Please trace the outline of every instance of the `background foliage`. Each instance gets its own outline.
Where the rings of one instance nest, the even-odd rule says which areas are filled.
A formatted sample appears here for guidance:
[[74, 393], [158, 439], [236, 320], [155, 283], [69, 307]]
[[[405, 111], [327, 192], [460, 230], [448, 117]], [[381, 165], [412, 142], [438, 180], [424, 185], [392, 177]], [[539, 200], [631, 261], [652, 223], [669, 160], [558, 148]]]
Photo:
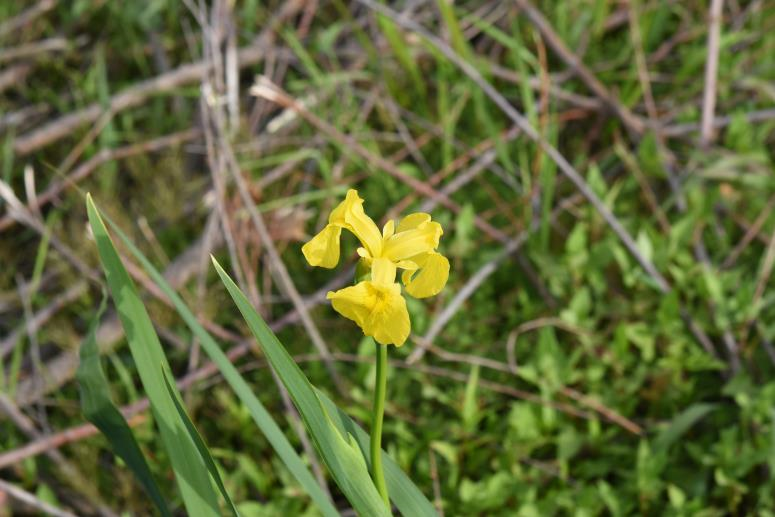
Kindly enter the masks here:
[[[348, 186], [358, 188], [371, 215], [430, 208], [446, 230], [441, 249], [452, 261], [451, 281], [440, 297], [409, 303], [414, 339], [392, 352], [384, 444], [400, 465], [446, 515], [772, 515], [775, 511], [775, 405], [772, 267], [775, 260], [775, 155], [775, 4], [770, 0], [724, 2], [716, 81], [703, 80], [709, 46], [706, 2], [576, 0], [533, 3], [555, 34], [602, 85], [602, 95], [569, 66], [524, 8], [526, 2], [400, 2], [392, 6], [437, 35], [492, 83], [577, 169], [671, 286], [664, 293], [594, 209], [556, 167], [457, 66], [416, 33], [356, 2], [226, 2], [205, 7], [172, 1], [32, 3], [45, 9], [16, 26], [23, 4], [0, 2], [0, 140], [4, 188], [0, 240], [0, 449], [0, 478], [55, 506], [81, 514], [148, 513], [152, 505], [101, 436], [75, 434], [39, 456], [18, 455], [24, 446], [84, 424], [74, 380], [77, 352], [103, 295], [96, 247], [87, 230], [83, 191], [90, 190], [100, 206], [161, 269], [216, 338], [299, 451], [305, 449], [279, 389], [206, 256], [209, 251], [241, 270], [246, 291], [312, 382], [367, 428], [373, 370], [371, 344], [321, 300], [331, 281], [348, 282], [346, 274], [307, 267], [299, 250], [302, 241], [315, 232]], [[199, 351], [199, 344], [151, 282], [132, 268], [191, 416], [221, 467], [224, 483], [244, 516], [314, 514], [316, 510], [253, 424], [249, 413]], [[139, 378], [113, 309], [109, 308], [96, 334], [115, 402], [131, 409], [133, 429], [168, 502], [181, 509], [167, 458], [143, 405]], [[265, 216], [270, 236], [334, 358], [341, 385], [335, 385], [287, 294], [270, 273], [267, 251], [222, 163], [231, 148], [254, 205]], [[140, 90], [141, 81], [183, 72], [187, 63], [203, 62], [229, 71], [232, 48], [260, 49], [257, 58], [240, 51], [238, 84], [204, 67], [172, 86], [156, 82]], [[304, 105], [305, 116], [247, 92], [260, 73]], [[34, 131], [94, 104], [97, 115], [48, 140]], [[717, 130], [707, 143], [699, 135], [704, 92], [709, 88], [716, 100]], [[400, 173], [450, 195], [454, 208], [408, 186]], [[637, 132], [610, 105], [619, 103], [644, 125]], [[215, 222], [220, 207], [231, 225], [226, 233]], [[517, 237], [526, 239], [515, 254], [502, 252]], [[345, 239], [346, 256], [353, 262], [355, 242]], [[410, 365], [407, 358], [422, 347], [427, 353]], [[135, 96], [130, 106], [115, 103], [128, 92]], [[34, 204], [49, 188], [57, 195]], [[455, 297], [471, 291], [455, 311]], [[23, 459], [3, 464], [9, 453]]]

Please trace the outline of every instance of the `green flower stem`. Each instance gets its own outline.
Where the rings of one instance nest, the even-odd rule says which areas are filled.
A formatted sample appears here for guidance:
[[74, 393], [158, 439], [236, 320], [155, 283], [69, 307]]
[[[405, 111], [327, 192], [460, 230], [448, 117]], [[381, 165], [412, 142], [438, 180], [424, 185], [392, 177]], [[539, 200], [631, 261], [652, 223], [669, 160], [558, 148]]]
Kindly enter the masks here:
[[376, 346], [376, 376], [370, 443], [371, 472], [373, 480], [386, 505], [390, 507], [388, 492], [384, 476], [382, 461], [382, 454], [381, 441], [386, 391], [387, 355], [387, 346], [375, 342]]

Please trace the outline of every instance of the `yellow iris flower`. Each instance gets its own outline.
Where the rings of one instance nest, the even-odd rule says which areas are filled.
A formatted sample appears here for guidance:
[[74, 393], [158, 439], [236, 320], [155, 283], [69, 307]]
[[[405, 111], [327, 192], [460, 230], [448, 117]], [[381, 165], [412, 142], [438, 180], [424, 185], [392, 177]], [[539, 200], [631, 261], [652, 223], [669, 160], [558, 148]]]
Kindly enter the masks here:
[[363, 210], [363, 201], [355, 190], [350, 188], [345, 198], [330, 214], [327, 226], [301, 248], [310, 265], [333, 269], [339, 261], [341, 229], [346, 229], [355, 235], [362, 245], [357, 251], [363, 263], [370, 268], [370, 279], [327, 295], [336, 311], [357, 323], [364, 333], [383, 345], [392, 344], [400, 347], [409, 335], [410, 323], [405, 301], [401, 294], [401, 286], [396, 281], [397, 268], [403, 270], [401, 278], [407, 293], [416, 298], [424, 298], [438, 294], [447, 282], [449, 271], [449, 261], [436, 251], [443, 231], [440, 224], [431, 220], [431, 215], [424, 213], [413, 213], [403, 218], [397, 225], [390, 219], [380, 232], [376, 224]]

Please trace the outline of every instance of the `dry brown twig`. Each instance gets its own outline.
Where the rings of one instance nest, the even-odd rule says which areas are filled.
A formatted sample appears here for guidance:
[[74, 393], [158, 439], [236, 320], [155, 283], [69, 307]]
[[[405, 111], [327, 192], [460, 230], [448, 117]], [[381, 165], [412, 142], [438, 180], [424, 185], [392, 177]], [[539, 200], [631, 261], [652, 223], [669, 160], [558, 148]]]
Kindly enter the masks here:
[[[56, 465], [66, 482], [87, 498], [90, 508], [107, 517], [116, 517], [118, 516], [103, 505], [95, 486], [89, 483], [84, 482], [86, 478], [80, 473], [79, 469], [56, 448], [49, 448], [43, 451]], [[4, 393], [0, 393], [0, 411], [8, 417], [19, 430], [33, 440], [45, 438], [32, 420], [20, 410], [18, 406]]]
[[[202, 133], [199, 129], [190, 129], [149, 140], [113, 149], [103, 149], [73, 170], [71, 174], [64, 176], [61, 181], [52, 183], [48, 188], [37, 196], [37, 203], [35, 207], [27, 204], [27, 210], [38, 209], [53, 201], [64, 192], [67, 187], [71, 187], [84, 180], [100, 167], [106, 163], [145, 153], [156, 152], [166, 148], [175, 146], [194, 139]], [[17, 221], [6, 213], [0, 220], [0, 232], [10, 228]]]
[[515, 350], [516, 342], [517, 338], [523, 333], [543, 328], [549, 326], [562, 329], [575, 334], [589, 334], [585, 329], [572, 325], [562, 319], [554, 317], [546, 317], [524, 322], [509, 333], [506, 343], [507, 363], [510, 369], [511, 373], [516, 373], [518, 369]]
[[[442, 188], [441, 192], [449, 196], [453, 192], [491, 166], [495, 161], [497, 154], [492, 151], [496, 143], [494, 139], [486, 139], [454, 159], [445, 167], [436, 172], [427, 179], [427, 184], [434, 187], [447, 177], [463, 167], [476, 157], [475, 163], [466, 171], [462, 173]], [[418, 192], [410, 192], [389, 211], [387, 217], [394, 218], [408, 208], [418, 197]], [[513, 141], [519, 134], [519, 129], [512, 128], [500, 134], [501, 142], [506, 143]], [[438, 203], [432, 199], [426, 199], [423, 206], [422, 211], [431, 211]]]
[[[721, 265], [721, 269], [727, 269], [732, 267], [746, 248], [757, 236], [775, 207], [775, 195], [769, 199], [769, 200], [761, 212], [750, 226], [745, 229], [745, 234], [736, 245]], [[769, 240], [765, 244], [769, 245]]]
[[[664, 136], [672, 138], [682, 137], [702, 130], [699, 123], [684, 123], [661, 126], [659, 130]], [[745, 114], [746, 120], [750, 123], [768, 122], [775, 119], [775, 109], [765, 109], [761, 110], [754, 110]], [[712, 119], [712, 126], [714, 130], [721, 129], [731, 124], [733, 120], [731, 116], [717, 116]]]
[[38, 216], [36, 212], [27, 208], [17, 197], [9, 185], [0, 179], [0, 198], [6, 203], [9, 216], [34, 230], [40, 235], [49, 235], [49, 241], [52, 247], [83, 276], [96, 283], [99, 284], [101, 280], [97, 273], [82, 262], [71, 248], [56, 236], [50, 233], [43, 220]]
[[434, 505], [440, 517], [445, 517], [443, 506], [443, 502], [439, 480], [438, 470], [436, 461], [435, 454], [432, 448], [428, 448], [430, 471], [432, 482], [434, 497]]
[[[38, 54], [52, 52], [60, 52], [72, 48], [73, 42], [65, 38], [59, 37], [55, 37], [0, 50], [0, 64], [5, 62], [34, 56]], [[78, 45], [83, 43], [83, 39], [79, 38], [74, 45]]]
[[0, 38], [4, 37], [11, 33], [19, 30], [32, 22], [37, 18], [55, 7], [58, 2], [55, 0], [42, 0], [30, 7], [18, 15], [3, 22], [0, 26]]
[[[35, 121], [49, 112], [51, 107], [44, 103], [29, 105], [17, 110], [0, 115], [0, 134], [10, 130], [19, 128], [27, 124], [31, 124]], [[5, 76], [7, 72], [12, 72], [14, 67], [0, 73], [0, 93], [5, 89]], [[12, 77], [8, 80], [14, 84], [24, 80], [24, 77]]]
[[[5, 493], [12, 498], [37, 511], [47, 515], [51, 515], [55, 517], [76, 517], [76, 515], [67, 511], [58, 508], [40, 499], [33, 494], [26, 491], [12, 484], [0, 479], [0, 494]], [[0, 503], [2, 503], [1, 498]]]
[[[669, 185], [676, 198], [676, 204], [680, 210], [685, 210], [686, 202], [678, 179], [674, 170], [675, 158], [667, 145], [665, 137], [658, 128], [658, 112], [653, 94], [647, 60], [644, 54], [642, 36], [640, 26], [640, 8], [638, 0], [632, 0], [627, 7], [632, 44], [634, 49], [639, 81], [640, 82], [649, 122], [656, 141], [658, 157], [664, 167]], [[638, 180], [664, 232], [669, 232], [669, 224], [663, 212], [654, 201], [655, 197], [647, 181], [640, 172], [637, 162], [632, 161], [628, 165]], [[621, 148], [625, 149], [623, 143]]]
[[[0, 93], [13, 86], [21, 84], [32, 71], [34, 67], [29, 63], [20, 63], [5, 68], [0, 73]], [[22, 123], [24, 119], [19, 120], [19, 115], [16, 115], [16, 122], [17, 125]], [[12, 123], [7, 125], [13, 127]], [[3, 115], [4, 120], [7, 115]], [[5, 128], [0, 128], [1, 131]]]
[[703, 97], [701, 131], [700, 139], [701, 145], [705, 147], [709, 146], [713, 138], [713, 125], [716, 100], [717, 74], [720, 45], [721, 19], [723, 7], [723, 0], [711, 0], [708, 23], [709, 24], [707, 50], [707, 57], [705, 71], [705, 83]]
[[[83, 424], [50, 435], [41, 437], [28, 443], [22, 447], [4, 452], [0, 456], [0, 469], [14, 465], [28, 458], [36, 456], [61, 447], [70, 443], [77, 442], [95, 435], [99, 434], [100, 431], [93, 424]], [[136, 412], [123, 410], [123, 412], [127, 417], [127, 423], [131, 427], [147, 422], [147, 416], [142, 414], [133, 414]], [[147, 409], [147, 404], [142, 409]]]
[[77, 281], [62, 293], [57, 296], [44, 308], [34, 314], [26, 325], [22, 324], [18, 326], [4, 337], [0, 343], [0, 361], [4, 358], [12, 351], [14, 347], [25, 332], [26, 328], [31, 328], [34, 333], [39, 329], [58, 312], [72, 302], [80, 297], [88, 288], [88, 284], [84, 281]]

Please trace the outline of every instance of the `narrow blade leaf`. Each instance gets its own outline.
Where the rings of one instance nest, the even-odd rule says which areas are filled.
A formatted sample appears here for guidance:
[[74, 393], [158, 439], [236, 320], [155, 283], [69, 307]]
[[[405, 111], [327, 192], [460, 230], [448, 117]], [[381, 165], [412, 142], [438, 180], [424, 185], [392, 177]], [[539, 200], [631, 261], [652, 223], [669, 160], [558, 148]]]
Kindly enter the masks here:
[[172, 517], [139, 446], [128, 424], [111, 399], [109, 385], [101, 365], [96, 338], [96, 329], [106, 305], [106, 298], [103, 297], [99, 309], [92, 319], [87, 335], [80, 349], [80, 362], [76, 375], [79, 386], [82, 410], [86, 419], [96, 426], [106, 437], [115, 453], [124, 460], [157, 508], [163, 517]]
[[199, 340], [202, 347], [218, 368], [220, 372], [250, 413], [253, 419], [283, 462], [302, 487], [310, 496], [325, 517], [338, 517], [339, 513], [277, 424], [250, 387], [212, 337], [202, 326], [193, 313], [160, 272], [116, 225], [106, 216], [108, 223], [156, 284], [170, 300], [184, 321]]
[[[394, 460], [383, 450], [383, 467], [385, 471], [385, 477], [390, 497], [402, 514], [407, 517], [414, 516], [438, 517], [438, 514], [434, 507]], [[339, 408], [320, 390], [315, 391], [340, 432], [349, 434], [354, 437], [365, 459], [369, 462], [369, 435], [343, 411]]]
[[230, 277], [213, 257], [213, 263], [220, 277], [265, 354], [271, 365], [286, 387], [308, 430], [323, 460], [340, 488], [358, 514], [373, 516], [389, 516], [390, 514], [371, 480], [363, 454], [352, 435], [340, 433], [323, 407], [312, 386], [271, 330]]
[[87, 213], [111, 294], [124, 329], [128, 343], [144, 388], [149, 398], [152, 411], [170, 460], [184, 503], [189, 514], [195, 517], [220, 515], [218, 498], [203, 460], [187, 431], [164, 384], [164, 372], [170, 374], [169, 366], [149, 316], [138, 294], [135, 286], [124, 267], [93, 202], [91, 196], [87, 195]]
[[712, 403], [697, 403], [690, 406], [685, 410], [677, 415], [668, 426], [657, 435], [654, 441], [654, 451], [666, 452], [670, 447], [674, 443], [679, 439], [696, 423], [718, 407]]
[[205, 463], [221, 494], [228, 504], [233, 515], [238, 517], [239, 513], [232, 500], [226, 490], [217, 467], [206, 445], [187, 414], [177, 394], [173, 383], [171, 383], [166, 373], [162, 370], [164, 374], [164, 382], [177, 411], [181, 419], [184, 423], [190, 437], [191, 438]]

